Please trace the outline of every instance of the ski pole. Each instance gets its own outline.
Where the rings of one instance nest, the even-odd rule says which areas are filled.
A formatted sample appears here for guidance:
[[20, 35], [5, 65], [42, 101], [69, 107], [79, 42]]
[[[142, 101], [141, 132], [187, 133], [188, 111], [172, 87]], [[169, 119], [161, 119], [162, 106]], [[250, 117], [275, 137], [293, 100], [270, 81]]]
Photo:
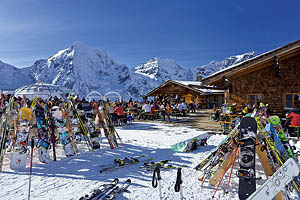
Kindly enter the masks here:
[[181, 170], [183, 169], [179, 168], [178, 168], [176, 181], [174, 189], [175, 189], [175, 192], [180, 192], [180, 199], [183, 200], [183, 196], [181, 184], [183, 183], [182, 178], [182, 174]]
[[156, 167], [153, 174], [152, 185], [155, 189], [158, 185], [159, 187], [159, 194], [160, 200], [164, 199], [162, 197], [161, 185], [160, 181], [161, 179], [160, 172], [160, 168], [158, 167]]
[[215, 191], [212, 197], [212, 199], [213, 199], [222, 181], [224, 176], [226, 173], [226, 172], [225, 170], [221, 178]]
[[229, 178], [227, 188], [226, 193], [228, 193], [230, 182], [232, 173], [235, 160], [236, 156], [237, 156], [237, 152], [238, 148], [237, 144], [235, 144], [235, 148], [233, 157], [231, 169]]
[[33, 154], [34, 144], [34, 137], [32, 137], [31, 140], [31, 156], [30, 167], [30, 171], [29, 184], [28, 199], [29, 200], [30, 200], [31, 181], [32, 169]]

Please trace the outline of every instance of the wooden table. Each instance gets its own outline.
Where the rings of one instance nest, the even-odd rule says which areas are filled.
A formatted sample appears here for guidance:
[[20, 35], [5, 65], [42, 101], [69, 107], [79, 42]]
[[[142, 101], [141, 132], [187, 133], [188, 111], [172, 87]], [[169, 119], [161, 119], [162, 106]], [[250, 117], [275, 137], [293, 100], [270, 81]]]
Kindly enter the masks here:
[[224, 116], [235, 117], [242, 117], [244, 115], [232, 114], [226, 114], [222, 113], [221, 115], [220, 113], [220, 116]]

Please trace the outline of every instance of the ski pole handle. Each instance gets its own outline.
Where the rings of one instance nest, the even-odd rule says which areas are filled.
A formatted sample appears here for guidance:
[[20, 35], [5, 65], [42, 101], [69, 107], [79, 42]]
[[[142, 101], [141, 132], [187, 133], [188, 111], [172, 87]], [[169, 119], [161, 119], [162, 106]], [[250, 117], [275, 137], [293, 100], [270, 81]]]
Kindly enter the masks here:
[[182, 171], [181, 173], [182, 168], [178, 168], [177, 175], [177, 177], [174, 189], [175, 189], [175, 192], [179, 192], [180, 190], [180, 186], [182, 183]]
[[152, 183], [152, 185], [155, 189], [158, 185], [158, 181], [162, 180], [161, 179], [160, 172], [160, 168], [158, 167], [156, 167], [153, 174]]

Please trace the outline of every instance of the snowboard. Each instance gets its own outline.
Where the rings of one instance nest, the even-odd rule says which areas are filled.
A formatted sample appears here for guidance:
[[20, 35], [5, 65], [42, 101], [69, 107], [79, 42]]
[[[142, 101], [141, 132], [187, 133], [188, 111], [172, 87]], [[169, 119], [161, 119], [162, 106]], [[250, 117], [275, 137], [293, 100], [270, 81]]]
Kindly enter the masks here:
[[275, 144], [276, 148], [278, 151], [278, 152], [283, 160], [287, 160], [289, 157], [288, 152], [283, 145], [275, 130], [275, 129], [272, 124], [267, 124], [265, 127], [265, 129], [269, 135], [270, 135], [272, 139]]
[[71, 127], [69, 117], [67, 111], [67, 110], [62, 102], [61, 107], [62, 114], [63, 118], [66, 120], [66, 125], [68, 134], [71, 141], [72, 147], [74, 149], [75, 153], [75, 156], [78, 151], [77, 146], [73, 140], [73, 136], [71, 131]]
[[271, 177], [246, 200], [270, 200], [288, 184], [293, 180], [293, 178], [299, 174], [299, 169], [294, 159], [290, 158], [274, 173], [275, 174]]
[[94, 121], [96, 121], [92, 118], [88, 118], [88, 126], [90, 134], [90, 138], [93, 149], [99, 149], [100, 147], [99, 137], [101, 133], [99, 132], [101, 131], [97, 131], [95, 125]]
[[181, 142], [175, 144], [171, 146], [172, 150], [179, 152], [189, 152], [194, 150], [198, 148], [197, 147], [205, 145], [209, 136], [208, 134], [204, 134], [197, 136]]
[[255, 119], [251, 117], [243, 117], [240, 123], [239, 141], [240, 147], [240, 157], [239, 162], [240, 168], [237, 173], [237, 174], [239, 178], [239, 187], [238, 191], [239, 197], [241, 200], [245, 200], [246, 199], [256, 190], [255, 169], [255, 151], [257, 127], [257, 123]]
[[59, 139], [63, 146], [64, 152], [67, 157], [73, 156], [75, 155], [75, 151], [73, 148], [71, 140], [69, 135], [68, 130], [66, 126], [66, 120], [63, 116], [62, 112], [58, 109], [54, 108], [56, 109], [53, 113], [54, 122], [57, 129], [59, 133]]
[[284, 132], [284, 129], [281, 124], [280, 118], [277, 116], [272, 116], [268, 118], [268, 120], [273, 126], [276, 131], [277, 134], [283, 146], [286, 150], [289, 156], [289, 157], [294, 158], [294, 154], [292, 150], [292, 149], [289, 144], [286, 136]]
[[49, 154], [50, 144], [48, 134], [48, 130], [46, 125], [45, 112], [44, 108], [43, 108], [38, 104], [37, 104], [34, 111], [35, 113], [37, 126], [38, 134], [38, 145], [39, 161], [46, 164], [50, 162], [50, 158]]
[[[263, 168], [266, 176], [266, 178], [268, 178], [273, 175], [275, 170], [273, 165], [272, 167], [271, 163], [273, 162], [269, 151], [267, 147], [265, 146], [266, 141], [263, 138], [263, 137], [262, 133], [259, 132], [258, 131], [256, 140], [257, 138], [256, 152]], [[284, 196], [282, 192], [280, 192], [273, 198], [276, 200], [284, 200]]]
[[29, 108], [23, 107], [19, 110], [18, 114], [17, 119], [16, 134], [16, 143], [14, 148], [13, 149], [10, 165], [11, 170], [22, 170], [26, 168], [26, 163], [27, 157], [29, 153], [29, 149], [27, 148], [29, 135], [30, 125], [31, 119], [32, 121], [32, 110]]

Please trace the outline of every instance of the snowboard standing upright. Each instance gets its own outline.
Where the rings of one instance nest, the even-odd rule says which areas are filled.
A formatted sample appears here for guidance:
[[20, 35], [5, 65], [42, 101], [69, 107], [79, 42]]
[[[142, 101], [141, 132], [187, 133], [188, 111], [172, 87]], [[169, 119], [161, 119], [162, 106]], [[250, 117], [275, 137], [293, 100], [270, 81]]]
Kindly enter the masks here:
[[73, 156], [76, 154], [74, 149], [73, 148], [71, 139], [69, 135], [68, 130], [66, 126], [66, 119], [64, 118], [61, 110], [59, 110], [59, 107], [53, 107], [52, 109], [54, 110], [53, 115], [56, 127], [59, 133], [59, 138], [61, 142], [63, 145], [64, 152], [67, 157]]
[[32, 120], [32, 110], [29, 108], [23, 107], [19, 110], [17, 119], [16, 136], [16, 144], [13, 151], [11, 160], [10, 164], [10, 168], [14, 170], [22, 170], [26, 168], [26, 163], [27, 157], [29, 153], [29, 149], [27, 148], [29, 135], [30, 124]]
[[93, 149], [98, 149], [100, 148], [99, 137], [101, 133], [99, 132], [101, 131], [97, 131], [95, 125], [94, 121], [96, 121], [92, 118], [88, 118], [88, 126], [91, 138], [90, 138], [92, 145]]
[[238, 189], [239, 197], [242, 200], [248, 199], [247, 198], [256, 190], [255, 169], [255, 148], [256, 142], [257, 124], [254, 118], [250, 117], [245, 117], [241, 120], [240, 127], [239, 139], [240, 145], [240, 160], [239, 158], [240, 169], [238, 170], [239, 184], [239, 191]]
[[50, 162], [50, 158], [49, 154], [50, 144], [48, 134], [47, 125], [46, 127], [45, 111], [43, 107], [42, 107], [38, 104], [35, 108], [35, 112], [37, 125], [38, 133], [38, 142], [39, 154], [39, 158], [40, 162], [44, 163], [48, 163]]

